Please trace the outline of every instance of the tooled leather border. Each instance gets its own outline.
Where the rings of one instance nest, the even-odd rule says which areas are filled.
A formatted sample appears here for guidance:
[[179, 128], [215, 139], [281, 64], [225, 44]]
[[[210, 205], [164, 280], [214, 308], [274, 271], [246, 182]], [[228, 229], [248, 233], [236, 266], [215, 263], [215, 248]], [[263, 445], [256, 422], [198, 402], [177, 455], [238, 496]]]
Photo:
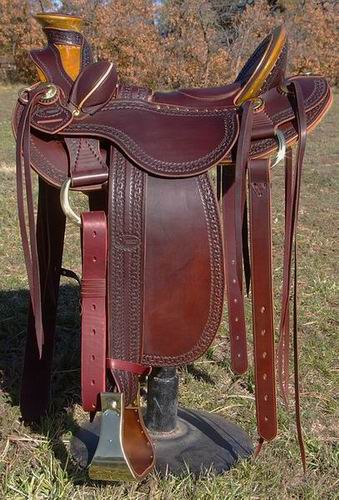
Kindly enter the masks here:
[[[108, 316], [108, 354], [110, 358], [136, 362], [140, 362], [143, 331], [144, 262], [144, 196], [146, 177], [144, 172], [133, 165], [117, 150], [112, 148], [113, 155], [110, 178], [109, 209], [109, 277]], [[136, 396], [138, 385], [138, 379], [134, 374], [119, 370], [114, 370], [114, 376], [125, 395], [125, 403], [131, 402]]]

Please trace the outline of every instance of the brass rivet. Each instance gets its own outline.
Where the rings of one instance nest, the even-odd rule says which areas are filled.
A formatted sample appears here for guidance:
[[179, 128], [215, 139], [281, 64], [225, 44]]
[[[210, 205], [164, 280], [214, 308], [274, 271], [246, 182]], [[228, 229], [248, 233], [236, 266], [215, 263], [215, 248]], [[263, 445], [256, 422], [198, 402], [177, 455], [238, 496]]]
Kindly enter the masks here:
[[262, 98], [260, 97], [256, 97], [258, 98], [253, 99], [253, 110], [257, 111], [263, 107], [264, 106], [264, 102]]

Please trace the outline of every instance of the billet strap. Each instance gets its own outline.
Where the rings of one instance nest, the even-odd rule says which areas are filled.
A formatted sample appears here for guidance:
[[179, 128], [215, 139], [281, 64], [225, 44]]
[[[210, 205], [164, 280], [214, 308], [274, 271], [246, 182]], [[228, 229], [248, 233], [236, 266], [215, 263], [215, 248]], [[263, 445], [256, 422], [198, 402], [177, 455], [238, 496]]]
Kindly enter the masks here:
[[[246, 174], [250, 145], [253, 120], [253, 105], [250, 100], [243, 104], [241, 126], [237, 146], [235, 167], [224, 167], [221, 173], [222, 179], [222, 204], [225, 268], [231, 348], [231, 360], [232, 370], [237, 374], [245, 373], [248, 367], [243, 289], [243, 257], [246, 261], [246, 254], [243, 250], [244, 238], [244, 218], [246, 203]], [[249, 279], [249, 266], [245, 264], [247, 286]]]
[[248, 165], [249, 183], [249, 211], [251, 251], [252, 301], [252, 313], [254, 344], [254, 364], [257, 422], [259, 435], [265, 440], [272, 440], [277, 434], [276, 394], [275, 379], [275, 360], [274, 337], [273, 309], [272, 260], [271, 196], [270, 175], [270, 160], [250, 160]]
[[105, 212], [100, 211], [82, 213], [82, 273], [81, 288], [82, 310], [81, 343], [81, 377], [82, 405], [85, 411], [96, 412], [100, 407], [100, 393], [106, 392], [106, 354], [107, 332], [106, 293], [107, 251], [107, 224]]
[[300, 408], [298, 352], [297, 325], [297, 255], [296, 232], [300, 198], [302, 168], [306, 145], [307, 130], [306, 115], [302, 91], [297, 81], [291, 80], [288, 86], [292, 88], [296, 111], [298, 134], [298, 144], [294, 171], [292, 171], [292, 152], [288, 151], [285, 167], [286, 171], [286, 186], [287, 192], [285, 200], [285, 232], [282, 301], [280, 323], [280, 336], [278, 348], [278, 373], [281, 392], [286, 404], [288, 404], [289, 382], [288, 372], [289, 358], [289, 306], [291, 283], [292, 255], [294, 250], [294, 274], [293, 297], [293, 338], [294, 360], [295, 406], [297, 432], [301, 458], [304, 470], [306, 472], [306, 458], [302, 432]]
[[248, 367], [247, 346], [244, 303], [244, 299], [241, 285], [237, 277], [237, 261], [234, 220], [235, 216], [234, 212], [235, 208], [235, 166], [232, 165], [221, 169], [222, 183], [222, 211], [223, 229], [225, 270], [226, 292], [227, 297], [229, 329], [231, 353], [231, 366], [233, 371], [238, 374], [246, 373]]

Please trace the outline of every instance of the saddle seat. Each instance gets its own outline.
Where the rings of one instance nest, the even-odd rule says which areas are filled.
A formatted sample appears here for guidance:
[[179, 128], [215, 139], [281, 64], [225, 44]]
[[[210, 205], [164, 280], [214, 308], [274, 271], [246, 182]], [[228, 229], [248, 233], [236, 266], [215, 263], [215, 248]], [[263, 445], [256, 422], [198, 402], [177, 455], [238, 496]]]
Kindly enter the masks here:
[[[205, 103], [203, 108], [169, 104], [153, 100], [153, 95], [144, 89], [144, 99], [126, 98], [126, 87], [117, 84], [117, 74], [113, 64], [101, 61], [87, 66], [75, 81], [68, 100], [59, 88], [51, 103], [44, 100], [36, 105], [31, 121], [33, 133], [31, 137], [32, 167], [48, 182], [59, 187], [70, 174], [76, 172], [76, 165], [70, 165], [73, 155], [67, 149], [63, 137], [85, 137], [98, 140], [97, 146], [88, 147], [89, 158], [97, 157], [102, 165], [107, 157], [107, 149], [111, 143], [121, 148], [131, 160], [150, 173], [167, 177], [186, 177], [204, 173], [218, 163], [231, 164], [233, 160], [233, 148], [239, 136], [241, 115], [241, 109], [233, 105], [215, 107], [215, 103]], [[305, 109], [307, 129], [312, 129], [321, 119], [331, 102], [331, 93], [328, 83], [322, 77], [298, 76], [285, 81], [285, 87], [274, 87], [255, 99], [249, 156], [253, 159], [270, 157], [278, 151], [277, 130], [282, 133], [288, 145], [293, 145], [299, 136], [293, 95], [286, 90], [291, 83], [299, 85]], [[19, 122], [24, 104], [18, 105], [14, 122]], [[86, 186], [91, 186], [91, 179], [81, 177]], [[79, 183], [74, 183], [74, 188], [80, 188]], [[83, 162], [82, 171], [87, 167]]]

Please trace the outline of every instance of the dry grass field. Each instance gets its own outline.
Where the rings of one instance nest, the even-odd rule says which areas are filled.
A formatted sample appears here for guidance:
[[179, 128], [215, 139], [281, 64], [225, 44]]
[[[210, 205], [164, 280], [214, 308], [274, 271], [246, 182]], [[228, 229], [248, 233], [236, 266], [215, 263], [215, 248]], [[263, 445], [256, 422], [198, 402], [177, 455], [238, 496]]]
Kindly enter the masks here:
[[[65, 279], [62, 284], [58, 321], [58, 334], [53, 380], [53, 402], [49, 416], [37, 427], [26, 427], [20, 420], [18, 402], [28, 296], [16, 211], [15, 186], [14, 143], [10, 128], [10, 115], [17, 89], [13, 87], [0, 87], [0, 270], [0, 499], [139, 499], [163, 500], [242, 499], [339, 499], [338, 404], [338, 244], [338, 192], [339, 140], [338, 127], [339, 101], [338, 95], [330, 112], [319, 128], [310, 136], [304, 168], [298, 240], [299, 256], [299, 298], [300, 364], [302, 411], [308, 464], [307, 478], [303, 478], [296, 440], [293, 408], [288, 412], [281, 407], [279, 411], [279, 437], [272, 443], [266, 445], [258, 460], [239, 463], [232, 471], [220, 476], [209, 475], [196, 479], [189, 474], [180, 479], [169, 476], [163, 480], [154, 475], [140, 484], [108, 484], [91, 482], [83, 471], [76, 468], [68, 454], [69, 440], [78, 423], [85, 417], [79, 405], [79, 343], [78, 290]], [[230, 370], [227, 331], [224, 325], [221, 334], [207, 354], [193, 366], [180, 370], [180, 403], [185, 406], [216, 412], [241, 425], [256, 440], [253, 378], [251, 371], [245, 377], [235, 377]], [[274, 235], [275, 253], [274, 268], [277, 287], [276, 304], [278, 313], [279, 288], [281, 281], [281, 242], [283, 223], [283, 168], [279, 166], [274, 169]], [[68, 226], [64, 266], [79, 271], [80, 265], [77, 229]]]

